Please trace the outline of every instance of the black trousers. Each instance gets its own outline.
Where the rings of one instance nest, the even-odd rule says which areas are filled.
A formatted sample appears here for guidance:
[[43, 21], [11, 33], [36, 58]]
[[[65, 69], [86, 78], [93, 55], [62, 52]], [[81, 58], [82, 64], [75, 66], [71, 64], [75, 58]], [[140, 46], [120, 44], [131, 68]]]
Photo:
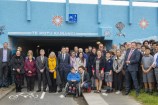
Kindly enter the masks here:
[[55, 80], [54, 77], [54, 73], [49, 73], [50, 78], [51, 82], [51, 85], [49, 85], [49, 91], [53, 91], [56, 92], [57, 90], [56, 78]]
[[60, 89], [64, 88], [66, 83], [67, 83], [67, 76], [70, 71], [68, 70], [61, 70], [63, 71], [59, 71], [60, 76], [62, 84], [60, 85]]
[[34, 89], [35, 80], [35, 76], [26, 76], [27, 84], [27, 90], [33, 91]]
[[93, 76], [92, 73], [92, 67], [90, 66], [88, 66], [88, 71], [90, 78]]
[[6, 86], [10, 85], [8, 83], [8, 71], [9, 67], [8, 69], [8, 63], [2, 63], [0, 67], [0, 87]]
[[138, 72], [136, 71], [130, 71], [126, 70], [125, 74], [126, 84], [126, 92], [129, 92], [131, 89], [131, 81], [132, 79], [136, 92], [139, 92], [139, 87], [137, 75]]
[[119, 73], [113, 72], [114, 82], [114, 86], [115, 90], [117, 90], [121, 91], [122, 90], [123, 80], [123, 75], [121, 70]]
[[137, 70], [138, 74], [137, 72], [138, 80], [138, 81], [140, 88], [143, 88], [143, 73], [141, 68], [140, 66], [138, 72]]
[[46, 90], [47, 84], [46, 73], [44, 72], [42, 73], [38, 73], [38, 90], [41, 90], [41, 84], [43, 81], [43, 90]]
[[15, 79], [16, 91], [21, 91], [22, 87], [20, 86], [22, 86], [22, 82], [23, 74], [15, 73]]
[[8, 85], [11, 85], [13, 83], [12, 72], [11, 67], [8, 67], [8, 78], [7, 76], [8, 80]]

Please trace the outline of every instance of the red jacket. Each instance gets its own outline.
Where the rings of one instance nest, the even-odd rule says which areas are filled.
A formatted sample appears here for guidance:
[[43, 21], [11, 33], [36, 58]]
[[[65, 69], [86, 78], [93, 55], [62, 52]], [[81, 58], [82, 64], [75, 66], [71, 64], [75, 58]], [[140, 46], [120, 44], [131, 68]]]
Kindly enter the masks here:
[[[31, 62], [27, 59], [26, 58], [24, 67], [26, 76], [32, 76], [36, 75], [36, 64], [35, 60], [32, 60]], [[29, 73], [30, 70], [32, 73]]]

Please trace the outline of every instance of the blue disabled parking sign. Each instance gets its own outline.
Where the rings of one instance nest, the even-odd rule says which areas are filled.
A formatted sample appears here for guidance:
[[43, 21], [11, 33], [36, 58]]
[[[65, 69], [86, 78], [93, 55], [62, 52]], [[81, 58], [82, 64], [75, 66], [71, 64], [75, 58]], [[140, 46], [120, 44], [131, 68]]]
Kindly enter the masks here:
[[69, 14], [69, 22], [73, 23], [77, 23], [77, 14]]

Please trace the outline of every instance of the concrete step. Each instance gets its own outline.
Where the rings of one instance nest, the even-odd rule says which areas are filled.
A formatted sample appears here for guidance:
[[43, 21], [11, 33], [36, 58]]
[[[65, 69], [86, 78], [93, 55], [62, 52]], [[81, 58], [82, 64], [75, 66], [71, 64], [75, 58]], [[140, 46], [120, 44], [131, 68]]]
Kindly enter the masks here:
[[83, 93], [83, 95], [85, 99], [88, 104], [89, 105], [110, 105], [99, 95], [101, 94], [93, 93]]
[[107, 94], [105, 93], [96, 93], [93, 92], [89, 93], [83, 93], [83, 96], [88, 105], [142, 105], [142, 104], [136, 101], [133, 97], [129, 96], [125, 96], [121, 94], [117, 95], [114, 93]]

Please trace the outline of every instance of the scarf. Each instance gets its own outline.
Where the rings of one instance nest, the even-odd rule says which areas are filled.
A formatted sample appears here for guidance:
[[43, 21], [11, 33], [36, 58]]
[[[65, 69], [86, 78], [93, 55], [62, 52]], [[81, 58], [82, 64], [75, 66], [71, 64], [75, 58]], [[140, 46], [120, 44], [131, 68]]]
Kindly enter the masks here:
[[55, 69], [57, 65], [56, 62], [56, 58], [48, 58], [48, 66], [50, 70], [55, 70], [53, 74], [54, 74], [54, 79], [56, 79], [57, 74]]

